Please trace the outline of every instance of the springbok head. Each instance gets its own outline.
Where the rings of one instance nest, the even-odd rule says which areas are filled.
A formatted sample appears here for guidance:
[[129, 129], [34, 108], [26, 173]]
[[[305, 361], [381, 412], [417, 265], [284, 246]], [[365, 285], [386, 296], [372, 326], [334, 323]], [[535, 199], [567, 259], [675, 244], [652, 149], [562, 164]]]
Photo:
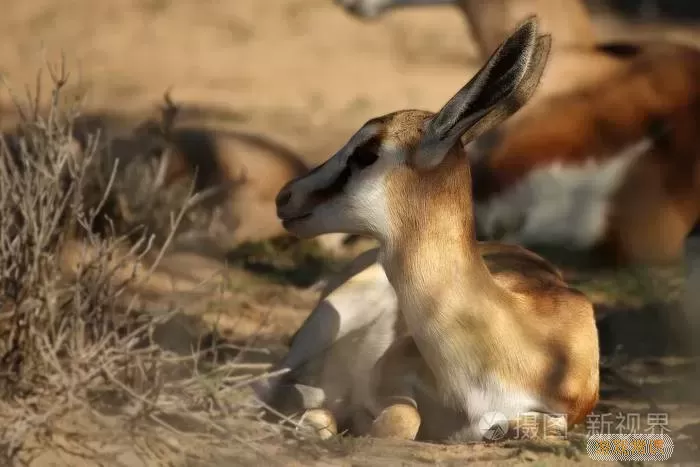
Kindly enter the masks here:
[[[404, 110], [368, 120], [334, 156], [307, 174], [291, 181], [281, 189], [276, 199], [277, 214], [289, 232], [300, 237], [310, 237], [326, 233], [347, 233], [371, 236], [381, 241], [389, 240], [398, 223], [404, 221], [408, 215], [439, 202], [431, 199], [431, 185], [450, 183], [450, 173], [460, 170], [468, 173], [468, 164], [460, 140], [469, 141], [506, 119], [526, 103], [538, 84], [546, 63], [550, 47], [550, 36], [537, 34], [537, 17], [533, 16], [523, 23], [496, 50], [481, 69], [436, 114], [418, 110]], [[471, 208], [469, 176], [460, 178], [466, 198], [458, 202]]]

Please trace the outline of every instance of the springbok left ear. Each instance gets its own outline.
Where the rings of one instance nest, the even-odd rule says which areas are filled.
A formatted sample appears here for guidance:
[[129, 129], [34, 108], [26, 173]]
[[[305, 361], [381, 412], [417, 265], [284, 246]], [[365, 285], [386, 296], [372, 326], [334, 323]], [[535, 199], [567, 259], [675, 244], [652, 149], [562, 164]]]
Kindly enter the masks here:
[[532, 16], [520, 25], [513, 34], [502, 43], [485, 64], [463, 88], [445, 104], [439, 112], [427, 121], [423, 137], [413, 158], [413, 162], [416, 167], [424, 169], [435, 167], [440, 163], [451, 148], [464, 136], [467, 143], [497, 125], [519, 110], [531, 97], [538, 85], [544, 70], [550, 50], [551, 39], [549, 35], [537, 35], [537, 16]]

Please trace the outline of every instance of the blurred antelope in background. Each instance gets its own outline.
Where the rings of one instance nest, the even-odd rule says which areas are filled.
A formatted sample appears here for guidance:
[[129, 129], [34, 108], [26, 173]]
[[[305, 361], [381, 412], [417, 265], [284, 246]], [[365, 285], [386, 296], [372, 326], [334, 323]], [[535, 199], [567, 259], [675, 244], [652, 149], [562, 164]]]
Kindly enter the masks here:
[[665, 263], [682, 258], [684, 240], [700, 217], [700, 147], [697, 130], [700, 126], [700, 51], [688, 46], [658, 42], [610, 48], [611, 52], [620, 54], [622, 65], [605, 80], [568, 93], [543, 99], [516, 123], [475, 143], [472, 151], [476, 221], [480, 236], [528, 245], [554, 245], [594, 254], [595, 261], [615, 265], [638, 263]]
[[[337, 430], [338, 407], [358, 409], [370, 423], [350, 422], [356, 430], [377, 436], [437, 440], [482, 441], [484, 430], [478, 424], [489, 412], [500, 412], [508, 421], [505, 431], [511, 431], [521, 415], [541, 419], [550, 416], [563, 426], [577, 424], [598, 401], [598, 342], [591, 303], [581, 293], [567, 286], [556, 269], [543, 259], [519, 246], [477, 243], [474, 231], [469, 163], [459, 138], [470, 140], [514, 114], [532, 95], [541, 77], [549, 51], [549, 35], [538, 36], [535, 17], [524, 23], [495, 51], [486, 64], [438, 113], [407, 109], [369, 120], [328, 162], [286, 185], [277, 196], [277, 211], [286, 229], [301, 238], [334, 232], [368, 235], [379, 241], [381, 248], [365, 253], [339, 277], [295, 337], [292, 349], [281, 366], [298, 368], [304, 357], [317, 356], [321, 350], [333, 361], [310, 366], [322, 375], [300, 375], [319, 384], [337, 384], [326, 394], [326, 387], [296, 389], [308, 422], [331, 433]], [[391, 299], [385, 288], [393, 289], [397, 302], [381, 301], [381, 306], [341, 310], [341, 295], [357, 296], [365, 279], [369, 285], [365, 295]], [[340, 334], [348, 337], [359, 328], [362, 353], [352, 353], [352, 338], [337, 347], [321, 348]], [[295, 383], [256, 389], [265, 398]], [[347, 371], [342, 379], [329, 378], [329, 371]], [[399, 312], [383, 311], [396, 302]], [[353, 379], [362, 372], [370, 376]]]
[[[700, 125], [700, 54], [694, 47], [657, 40], [598, 43], [593, 36], [590, 18], [581, 2], [538, 1], [459, 2], [470, 21], [481, 22], [497, 35], [527, 8], [548, 19], [555, 47], [539, 90], [525, 108], [495, 131], [488, 132], [472, 143], [475, 210], [479, 237], [529, 245], [551, 245], [592, 254], [595, 261], [617, 265], [633, 263], [664, 263], [681, 259], [685, 237], [700, 218], [700, 144], [696, 130]], [[409, 4], [401, 1], [340, 0], [349, 9], [376, 15], [390, 5]], [[416, 0], [410, 4], [428, 4], [433, 2]]]
[[[132, 225], [154, 215], [151, 202], [157, 195], [178, 185], [194, 186], [194, 199], [199, 203], [221, 208], [223, 224], [208, 242], [225, 252], [245, 242], [263, 241], [276, 237], [288, 235], [275, 213], [275, 196], [288, 181], [308, 172], [309, 168], [298, 154], [278, 143], [254, 134], [231, 130], [214, 129], [177, 124], [182, 109], [175, 105], [167, 92], [157, 118], [147, 119], [123, 136], [107, 139], [112, 156], [121, 159], [120, 166], [136, 173], [137, 181], [131, 185], [142, 185], [146, 180], [144, 172], [148, 168], [153, 168], [153, 174], [144, 193], [144, 187], [121, 190], [118, 197], [121, 214]], [[344, 235], [330, 235], [319, 238], [319, 243], [329, 251], [336, 252], [342, 247]], [[210, 232], [197, 232], [197, 236], [189, 241], [197, 247], [202, 247]], [[89, 135], [95, 130], [86, 127], [99, 125], [101, 122], [84, 122], [82, 132]], [[180, 236], [180, 243], [188, 243]]]

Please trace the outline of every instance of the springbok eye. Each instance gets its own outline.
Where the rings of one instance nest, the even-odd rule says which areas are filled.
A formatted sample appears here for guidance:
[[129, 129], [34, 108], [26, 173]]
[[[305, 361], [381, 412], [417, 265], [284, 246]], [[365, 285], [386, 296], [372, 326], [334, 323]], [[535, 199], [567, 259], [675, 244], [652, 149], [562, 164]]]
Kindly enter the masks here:
[[349, 165], [356, 169], [361, 170], [373, 164], [379, 158], [374, 147], [368, 147], [364, 145], [363, 146], [356, 148], [350, 157], [349, 161]]

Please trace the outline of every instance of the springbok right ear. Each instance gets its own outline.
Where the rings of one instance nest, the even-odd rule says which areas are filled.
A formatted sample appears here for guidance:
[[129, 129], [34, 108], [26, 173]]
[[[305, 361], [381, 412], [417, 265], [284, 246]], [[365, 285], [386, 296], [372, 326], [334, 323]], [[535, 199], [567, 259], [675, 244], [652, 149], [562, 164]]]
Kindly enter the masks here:
[[531, 16], [518, 27], [514, 33], [503, 42], [474, 77], [447, 102], [440, 111], [426, 122], [426, 127], [421, 141], [413, 159], [414, 165], [419, 168], [431, 168], [437, 166], [452, 147], [464, 136], [467, 143], [497, 125], [520, 109], [531, 97], [538, 85], [546, 64], [551, 44], [551, 37], [547, 35], [537, 35], [538, 20], [536, 16]]

